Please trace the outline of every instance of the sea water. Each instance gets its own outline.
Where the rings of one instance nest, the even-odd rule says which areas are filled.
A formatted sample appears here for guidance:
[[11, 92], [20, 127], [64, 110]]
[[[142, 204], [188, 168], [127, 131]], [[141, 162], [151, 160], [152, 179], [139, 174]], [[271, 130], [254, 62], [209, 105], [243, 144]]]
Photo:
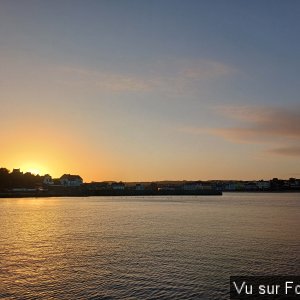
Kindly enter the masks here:
[[0, 299], [229, 299], [229, 276], [234, 275], [300, 275], [300, 194], [250, 193], [224, 193], [224, 196], [114, 197], [49, 198], [0, 199]]

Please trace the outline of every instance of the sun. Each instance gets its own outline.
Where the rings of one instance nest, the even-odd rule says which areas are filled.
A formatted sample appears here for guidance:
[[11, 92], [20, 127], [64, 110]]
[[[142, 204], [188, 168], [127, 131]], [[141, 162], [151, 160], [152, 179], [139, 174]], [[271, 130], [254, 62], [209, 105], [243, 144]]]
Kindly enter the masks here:
[[25, 171], [28, 172], [29, 172], [34, 175], [42, 175], [40, 169], [36, 168], [29, 168]]
[[34, 175], [44, 175], [46, 174], [45, 170], [46, 169], [41, 166], [37, 164], [33, 163], [26, 163], [21, 166], [21, 171], [24, 172], [29, 172]]

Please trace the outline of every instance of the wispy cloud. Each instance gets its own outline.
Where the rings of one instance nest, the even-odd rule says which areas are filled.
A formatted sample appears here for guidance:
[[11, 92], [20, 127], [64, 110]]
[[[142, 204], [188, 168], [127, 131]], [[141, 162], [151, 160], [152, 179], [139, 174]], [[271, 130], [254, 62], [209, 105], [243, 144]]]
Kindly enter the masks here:
[[288, 147], [283, 147], [271, 149], [268, 151], [267, 152], [271, 154], [281, 155], [288, 156], [295, 156], [300, 157], [300, 146], [290, 146]]
[[137, 77], [137, 76], [119, 73], [111, 72], [98, 71], [87, 69], [81, 68], [67, 67], [63, 67], [59, 69], [63, 74], [63, 78], [64, 82], [71, 85], [82, 86], [88, 86], [92, 88], [96, 88], [104, 91], [119, 92], [134, 92], [149, 91], [151, 88], [151, 84], [146, 80]]
[[195, 127], [189, 126], [184, 126], [179, 128], [176, 130], [183, 133], [194, 134], [204, 134], [208, 133], [208, 129], [204, 128]]
[[225, 64], [216, 61], [206, 60], [200, 60], [193, 63], [193, 65], [189, 66], [188, 66], [182, 69], [181, 75], [187, 79], [201, 80], [202, 79], [209, 79], [218, 77], [232, 74], [238, 71], [234, 68]]
[[228, 107], [223, 110], [219, 108], [219, 113], [239, 122], [237, 126], [229, 128], [217, 128], [210, 131], [215, 134], [223, 137], [227, 139], [243, 142], [259, 141], [268, 139], [281, 138], [300, 139], [300, 112], [299, 108], [292, 110], [281, 108], [262, 107], [258, 108], [244, 107], [230, 108]]
[[233, 67], [227, 65], [219, 62], [208, 60], [186, 61], [166, 61], [164, 65], [154, 64], [151, 68], [152, 72], [141, 74], [95, 70], [84, 68], [67, 66], [59, 67], [60, 81], [66, 84], [76, 86], [87, 86], [96, 88], [103, 91], [115, 92], [119, 93], [124, 92], [147, 92], [155, 90], [168, 92], [173, 91], [178, 92], [183, 91], [187, 92], [190, 85], [201, 81], [214, 79], [232, 74], [236, 71]]
[[186, 127], [180, 128], [180, 132], [185, 132], [191, 134], [208, 134], [217, 136], [234, 143], [245, 143], [257, 144], [274, 145], [271, 149], [265, 151], [271, 154], [286, 156], [300, 156], [300, 107], [296, 107], [292, 109], [268, 107], [254, 107], [248, 106], [224, 107], [220, 106], [214, 109], [214, 112], [236, 123], [236, 125], [229, 127], [208, 128]]

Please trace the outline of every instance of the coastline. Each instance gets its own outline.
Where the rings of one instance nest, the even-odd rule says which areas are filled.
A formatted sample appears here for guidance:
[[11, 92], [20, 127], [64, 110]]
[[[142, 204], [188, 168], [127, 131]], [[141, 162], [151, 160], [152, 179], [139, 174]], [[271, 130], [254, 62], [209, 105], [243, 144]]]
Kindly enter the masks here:
[[215, 191], [217, 190], [209, 191], [159, 191], [155, 192], [151, 191], [97, 191], [91, 192], [66, 190], [68, 191], [55, 192], [51, 191], [23, 192], [0, 192], [0, 199], [9, 198], [40, 198], [63, 197], [81, 197], [106, 196], [110, 197], [114, 196], [118, 197], [119, 196], [125, 197], [136, 196], [194, 196], [221, 196], [225, 193], [258, 194], [265, 194], [269, 193], [274, 194], [289, 194], [300, 193], [300, 190], [275, 190], [253, 191]]
[[103, 196], [189, 196], [187, 195], [196, 196], [220, 196], [223, 194], [222, 191], [213, 190], [185, 191], [167, 191], [163, 190], [157, 191], [147, 190], [143, 191], [127, 190], [119, 191], [121, 190], [107, 190], [91, 191], [67, 189], [62, 191], [39, 191], [31, 192], [4, 192], [0, 193], [0, 198], [24, 198], [37, 197], [35, 198], [44, 197], [64, 197], [68, 196], [75, 197]]

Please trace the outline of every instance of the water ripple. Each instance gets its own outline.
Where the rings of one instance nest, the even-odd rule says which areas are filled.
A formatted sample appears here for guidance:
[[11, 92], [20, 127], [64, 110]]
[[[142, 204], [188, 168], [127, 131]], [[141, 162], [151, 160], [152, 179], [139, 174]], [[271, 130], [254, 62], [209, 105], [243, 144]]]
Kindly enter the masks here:
[[0, 200], [0, 224], [2, 229], [0, 233], [0, 299], [18, 299], [22, 300], [45, 299], [170, 299], [229, 299], [228, 288], [230, 275], [296, 275], [300, 267], [300, 242], [299, 227], [300, 213], [299, 194], [283, 196], [271, 194], [259, 195], [243, 194], [239, 199], [238, 194], [226, 194], [222, 197], [198, 197], [118, 198], [94, 198], [36, 199]]

